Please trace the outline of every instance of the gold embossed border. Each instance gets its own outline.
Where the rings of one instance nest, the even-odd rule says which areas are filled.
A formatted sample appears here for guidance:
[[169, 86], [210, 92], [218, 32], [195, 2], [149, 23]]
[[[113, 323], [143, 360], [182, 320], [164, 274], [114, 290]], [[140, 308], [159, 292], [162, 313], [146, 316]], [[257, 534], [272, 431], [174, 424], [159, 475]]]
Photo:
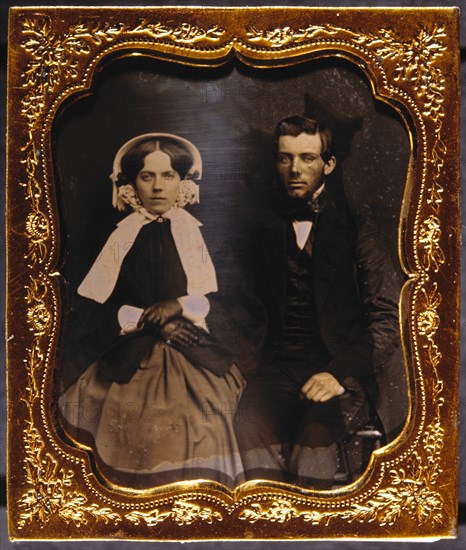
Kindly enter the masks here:
[[[122, 538], [172, 540], [251, 538], [354, 538], [447, 537], [455, 534], [456, 510], [456, 481], [457, 414], [459, 265], [458, 226], [458, 13], [454, 10], [406, 10], [266, 9], [108, 9], [18, 8], [11, 11], [9, 43], [8, 146], [8, 471], [9, 527], [12, 538]], [[271, 483], [249, 482], [232, 493], [213, 483], [183, 483], [151, 493], [121, 493], [100, 485], [90, 469], [85, 455], [65, 445], [55, 433], [51, 410], [54, 358], [58, 339], [61, 283], [56, 268], [59, 256], [59, 224], [53, 177], [50, 131], [55, 113], [65, 99], [90, 87], [95, 70], [101, 62], [136, 51], [183, 65], [217, 66], [234, 56], [256, 68], [294, 64], [304, 60], [338, 56], [348, 59], [367, 73], [376, 95], [396, 108], [405, 120], [412, 139], [412, 165], [406, 185], [399, 234], [400, 255], [408, 280], [401, 295], [407, 311], [405, 338], [412, 351], [406, 358], [411, 384], [411, 412], [408, 425], [398, 440], [375, 456], [366, 474], [355, 485], [329, 493], [316, 493]]]

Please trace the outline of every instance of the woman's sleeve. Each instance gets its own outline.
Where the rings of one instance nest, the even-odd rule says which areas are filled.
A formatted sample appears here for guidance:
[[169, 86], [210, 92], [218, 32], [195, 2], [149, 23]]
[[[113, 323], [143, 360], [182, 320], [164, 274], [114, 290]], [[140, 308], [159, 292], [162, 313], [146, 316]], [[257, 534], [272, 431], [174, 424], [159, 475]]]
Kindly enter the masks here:
[[264, 308], [256, 297], [252, 294], [240, 293], [233, 297], [219, 295], [211, 298], [210, 312], [207, 318], [210, 333], [231, 353], [233, 361], [247, 379], [256, 372], [261, 348], [266, 334], [266, 316]]
[[104, 304], [100, 304], [90, 299], [76, 295], [71, 301], [64, 323], [64, 342], [60, 372], [60, 387], [63, 391], [73, 383], [84, 372], [86, 368], [117, 341], [121, 329], [118, 320], [118, 314], [119, 304], [108, 302]]
[[213, 258], [216, 267], [219, 291], [214, 294], [209, 294], [210, 308], [206, 321], [210, 332], [232, 355], [234, 363], [246, 378], [251, 377], [257, 370], [261, 352], [267, 331], [267, 316], [265, 308], [255, 291], [254, 280], [254, 270], [251, 269], [252, 261], [256, 251], [254, 246], [255, 240], [251, 243], [250, 239], [237, 239], [232, 245], [223, 250], [221, 256]]

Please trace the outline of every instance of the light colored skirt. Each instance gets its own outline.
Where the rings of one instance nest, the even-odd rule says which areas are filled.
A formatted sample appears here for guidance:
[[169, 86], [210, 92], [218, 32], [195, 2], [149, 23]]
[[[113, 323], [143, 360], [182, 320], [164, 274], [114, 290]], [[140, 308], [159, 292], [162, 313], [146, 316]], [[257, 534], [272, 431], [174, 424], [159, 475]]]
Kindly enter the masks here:
[[244, 378], [235, 364], [224, 377], [219, 377], [207, 370], [195, 367], [180, 353], [165, 343], [158, 342], [127, 384], [106, 381], [97, 374], [97, 364], [93, 363], [79, 379], [59, 398], [59, 409], [72, 432], [71, 436], [79, 441], [92, 435], [93, 446], [99, 459], [109, 468], [126, 474], [151, 475], [152, 483], [161, 484], [153, 474], [172, 474], [158, 477], [166, 482], [202, 478], [221, 482], [232, 487], [244, 480], [243, 469], [233, 427], [235, 412], [245, 385]]

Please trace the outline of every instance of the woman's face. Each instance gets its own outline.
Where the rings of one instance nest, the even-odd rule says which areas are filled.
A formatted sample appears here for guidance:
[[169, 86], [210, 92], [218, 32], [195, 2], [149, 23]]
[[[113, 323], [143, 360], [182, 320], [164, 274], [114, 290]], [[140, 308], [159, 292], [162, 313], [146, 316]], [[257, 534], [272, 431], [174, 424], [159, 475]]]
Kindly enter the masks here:
[[170, 157], [162, 151], [158, 150], [147, 155], [144, 159], [144, 165], [137, 175], [135, 183], [138, 195], [144, 208], [153, 215], [160, 215], [168, 211], [175, 203], [178, 193], [181, 179], [179, 173], [172, 168]]

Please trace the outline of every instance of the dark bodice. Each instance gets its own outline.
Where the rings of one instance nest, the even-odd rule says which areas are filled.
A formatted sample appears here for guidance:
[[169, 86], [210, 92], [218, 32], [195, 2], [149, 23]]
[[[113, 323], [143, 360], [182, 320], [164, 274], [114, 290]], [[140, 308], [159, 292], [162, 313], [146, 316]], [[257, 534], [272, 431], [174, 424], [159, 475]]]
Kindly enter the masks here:
[[[78, 295], [67, 318], [65, 337], [66, 343], [62, 359], [61, 384], [63, 388], [67, 387], [93, 362], [121, 342], [138, 347], [137, 352], [128, 348], [115, 348], [115, 352], [119, 359], [125, 359], [124, 351], [132, 354], [137, 358], [126, 361], [137, 365], [139, 356], [151, 345], [153, 337], [138, 333], [134, 339], [130, 335], [120, 336], [121, 328], [118, 321], [118, 310], [123, 305], [131, 305], [144, 309], [153, 304], [165, 300], [176, 298], [187, 294], [187, 279], [172, 236], [169, 219], [161, 223], [154, 221], [142, 227], [133, 243], [112, 243], [116, 254], [125, 247], [131, 247], [123, 261], [115, 288], [107, 301], [103, 305]], [[115, 364], [110, 367], [117, 370]]]
[[[171, 232], [169, 219], [161, 222], [154, 221], [143, 226], [131, 248], [128, 252], [123, 262], [117, 284], [109, 300], [110, 303], [132, 305], [143, 308], [160, 301], [179, 297], [187, 294], [187, 280]], [[118, 246], [131, 246], [129, 243], [118, 243]]]

